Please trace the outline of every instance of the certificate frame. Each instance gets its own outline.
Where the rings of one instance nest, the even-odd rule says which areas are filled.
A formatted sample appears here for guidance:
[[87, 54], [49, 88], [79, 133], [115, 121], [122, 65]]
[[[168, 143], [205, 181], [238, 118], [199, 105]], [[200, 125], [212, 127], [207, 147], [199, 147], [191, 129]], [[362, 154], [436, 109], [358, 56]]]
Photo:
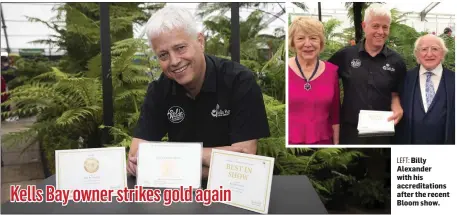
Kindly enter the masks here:
[[61, 189], [62, 185], [61, 186], [62, 178], [61, 180], [62, 172], [62, 168], [60, 160], [61, 159], [61, 155], [66, 154], [66, 155], [71, 154], [76, 154], [90, 152], [116, 151], [120, 151], [123, 156], [123, 159], [119, 159], [117, 162], [119, 163], [120, 167], [122, 170], [122, 180], [123, 188], [128, 187], [127, 180], [126, 156], [126, 154], [125, 147], [106, 147], [104, 148], [92, 148], [78, 149], [74, 149], [56, 150], [55, 153], [55, 159], [56, 181], [56, 189]]
[[241, 158], [254, 160], [262, 162], [267, 162], [269, 167], [266, 184], [264, 196], [263, 197], [264, 201], [264, 205], [263, 210], [259, 210], [246, 205], [241, 204], [233, 202], [221, 202], [221, 203], [237, 207], [256, 212], [264, 214], [268, 214], [270, 200], [272, 180], [273, 176], [273, 172], [275, 163], [275, 158], [271, 157], [241, 153], [238, 153], [224, 150], [212, 149], [211, 155], [210, 168], [208, 176], [207, 188], [210, 189], [211, 187], [212, 170], [214, 161], [214, 156], [221, 155]]
[[184, 187], [188, 185], [173, 186], [149, 186], [142, 184], [142, 180], [143, 178], [141, 173], [140, 172], [140, 165], [141, 161], [140, 156], [140, 150], [141, 146], [148, 145], [152, 146], [153, 147], [171, 147], [173, 148], [185, 146], [196, 145], [200, 148], [198, 154], [192, 156], [198, 156], [199, 160], [198, 171], [199, 180], [198, 181], [198, 186], [192, 186], [192, 190], [200, 189], [202, 186], [201, 180], [202, 168], [202, 163], [203, 143], [201, 142], [175, 142], [147, 141], [143, 141], [139, 143], [137, 155], [137, 171], [136, 184], [139, 185], [146, 187], [163, 188], [173, 189], [180, 188], [180, 186]]

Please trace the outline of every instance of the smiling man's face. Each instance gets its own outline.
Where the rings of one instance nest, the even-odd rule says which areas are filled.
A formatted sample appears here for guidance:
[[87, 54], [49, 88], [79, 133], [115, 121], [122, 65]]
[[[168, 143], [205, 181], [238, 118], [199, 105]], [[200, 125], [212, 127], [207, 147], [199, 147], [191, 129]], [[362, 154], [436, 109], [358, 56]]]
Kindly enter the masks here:
[[151, 39], [151, 43], [158, 58], [162, 70], [168, 78], [175, 80], [179, 84], [186, 87], [191, 87], [199, 80], [200, 76], [204, 74], [203, 68], [204, 68], [203, 64], [205, 63], [203, 51], [204, 51], [204, 40], [203, 35], [199, 34], [192, 38], [185, 30], [179, 29], [175, 29], [175, 30], [164, 32]]
[[439, 40], [436, 36], [432, 35], [425, 35], [427, 36], [423, 36], [419, 43], [415, 54], [419, 62], [424, 68], [428, 70], [432, 70], [436, 68], [444, 59], [445, 55], [445, 51], [441, 45]]
[[390, 18], [387, 16], [372, 16], [367, 22], [363, 22], [362, 25], [365, 35], [367, 44], [372, 47], [376, 47], [379, 48], [383, 46], [389, 35], [390, 31]]

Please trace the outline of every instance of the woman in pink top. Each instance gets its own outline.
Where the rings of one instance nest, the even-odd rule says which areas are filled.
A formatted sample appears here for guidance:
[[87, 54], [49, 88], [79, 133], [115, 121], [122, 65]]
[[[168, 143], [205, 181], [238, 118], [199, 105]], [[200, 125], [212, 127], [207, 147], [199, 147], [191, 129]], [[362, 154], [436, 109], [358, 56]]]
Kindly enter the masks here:
[[339, 144], [339, 127], [340, 93], [337, 71], [338, 67], [333, 64], [319, 60], [319, 55], [324, 49], [325, 42], [323, 24], [319, 21], [309, 17], [300, 17], [293, 22], [289, 28], [289, 46], [297, 55], [289, 59], [288, 78], [288, 88], [289, 92], [288, 96], [289, 126], [289, 144]]

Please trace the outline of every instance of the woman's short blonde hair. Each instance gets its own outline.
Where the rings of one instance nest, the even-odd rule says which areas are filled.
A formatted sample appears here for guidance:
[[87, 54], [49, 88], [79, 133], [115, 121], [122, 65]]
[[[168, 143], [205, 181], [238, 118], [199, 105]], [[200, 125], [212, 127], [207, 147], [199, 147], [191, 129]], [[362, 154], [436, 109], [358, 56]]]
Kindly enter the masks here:
[[320, 41], [320, 52], [324, 51], [325, 44], [324, 27], [322, 23], [318, 20], [314, 18], [310, 17], [302, 17], [304, 16], [296, 18], [289, 27], [288, 37], [289, 39], [288, 44], [289, 42], [289, 50], [291, 50], [295, 52], [294, 41], [294, 36], [298, 33], [303, 33], [307, 35], [316, 35], [319, 37]]

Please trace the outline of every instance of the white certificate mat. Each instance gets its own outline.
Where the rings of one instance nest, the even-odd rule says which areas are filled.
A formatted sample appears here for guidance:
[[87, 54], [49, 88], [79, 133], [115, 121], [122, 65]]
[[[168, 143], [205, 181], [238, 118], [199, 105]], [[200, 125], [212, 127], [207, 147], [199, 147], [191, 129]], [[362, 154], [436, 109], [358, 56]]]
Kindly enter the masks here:
[[142, 142], [139, 144], [137, 166], [137, 185], [146, 187], [165, 188], [179, 188], [182, 186], [187, 189], [190, 185], [194, 189], [201, 188], [202, 156], [202, 143], [185, 143], [157, 142], [153, 143], [149, 142]]
[[125, 147], [109, 147], [105, 148], [76, 149], [68, 150], [56, 150], [55, 153], [56, 179], [56, 189], [72, 190], [77, 189], [85, 189], [89, 190], [98, 189], [108, 189], [115, 190], [124, 189], [127, 185], [126, 156]]
[[358, 130], [360, 135], [373, 134], [394, 134], [395, 132], [395, 127], [393, 119], [390, 123], [387, 119], [393, 115], [393, 111], [379, 111], [365, 110], [361, 110], [359, 114]]
[[220, 185], [225, 189], [231, 189], [231, 201], [222, 203], [264, 214], [268, 213], [274, 164], [274, 158], [235, 152], [213, 149], [212, 151], [210, 168], [209, 172], [207, 189], [220, 189]]

